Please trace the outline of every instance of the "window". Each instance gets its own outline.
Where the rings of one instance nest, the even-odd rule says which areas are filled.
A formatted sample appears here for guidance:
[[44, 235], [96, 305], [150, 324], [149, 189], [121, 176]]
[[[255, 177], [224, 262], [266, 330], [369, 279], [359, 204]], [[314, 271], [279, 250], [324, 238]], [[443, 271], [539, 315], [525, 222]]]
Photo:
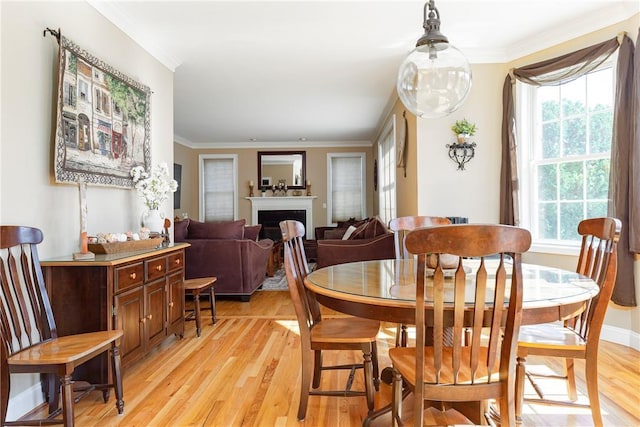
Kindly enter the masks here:
[[584, 218], [607, 215], [611, 140], [613, 121], [614, 70], [609, 64], [573, 81], [556, 86], [535, 87], [523, 84], [518, 87], [520, 114], [522, 150], [521, 156], [522, 198], [522, 209], [521, 216], [523, 225], [531, 230], [535, 244], [550, 246], [573, 246], [578, 244], [577, 224]]
[[200, 221], [218, 221], [235, 220], [237, 217], [237, 155], [201, 155], [199, 172], [200, 180]]
[[378, 141], [378, 165], [379, 171], [378, 175], [379, 185], [379, 215], [382, 221], [387, 225], [391, 219], [396, 218], [396, 161], [395, 154], [396, 152], [395, 129], [393, 125], [395, 122], [395, 116], [393, 116], [386, 125]]
[[329, 153], [327, 156], [328, 195], [327, 224], [335, 224], [339, 221], [345, 221], [351, 218], [362, 219], [365, 215], [365, 195], [364, 186], [366, 181], [365, 176], [365, 153]]

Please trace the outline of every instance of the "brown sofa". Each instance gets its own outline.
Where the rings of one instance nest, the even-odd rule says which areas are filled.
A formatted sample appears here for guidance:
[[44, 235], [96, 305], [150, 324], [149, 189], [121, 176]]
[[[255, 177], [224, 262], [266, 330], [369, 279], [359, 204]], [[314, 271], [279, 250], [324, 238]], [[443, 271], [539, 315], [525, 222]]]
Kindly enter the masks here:
[[[351, 223], [344, 227], [343, 223], [336, 227], [316, 227], [317, 257], [317, 268], [351, 262], [395, 258], [394, 236], [377, 217], [365, 220]], [[353, 225], [356, 229], [347, 240], [341, 240], [349, 225]]]
[[174, 232], [174, 241], [179, 242], [185, 242], [191, 245], [185, 251], [185, 275], [187, 279], [213, 276], [218, 277], [214, 289], [216, 295], [238, 296], [244, 301], [249, 301], [250, 297], [265, 279], [267, 264], [274, 242], [269, 239], [257, 240], [261, 225], [245, 226], [245, 220], [218, 222], [200, 222], [192, 220], [183, 220], [175, 223]]

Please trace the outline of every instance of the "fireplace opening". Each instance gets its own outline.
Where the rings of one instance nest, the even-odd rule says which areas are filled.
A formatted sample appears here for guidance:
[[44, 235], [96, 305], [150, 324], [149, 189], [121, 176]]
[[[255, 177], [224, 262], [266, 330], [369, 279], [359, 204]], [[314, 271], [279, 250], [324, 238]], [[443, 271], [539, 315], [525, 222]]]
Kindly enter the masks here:
[[257, 213], [258, 219], [258, 223], [263, 225], [260, 232], [260, 238], [268, 238], [276, 242], [281, 241], [281, 233], [279, 223], [284, 220], [295, 220], [301, 222], [306, 227], [306, 210], [259, 210]]

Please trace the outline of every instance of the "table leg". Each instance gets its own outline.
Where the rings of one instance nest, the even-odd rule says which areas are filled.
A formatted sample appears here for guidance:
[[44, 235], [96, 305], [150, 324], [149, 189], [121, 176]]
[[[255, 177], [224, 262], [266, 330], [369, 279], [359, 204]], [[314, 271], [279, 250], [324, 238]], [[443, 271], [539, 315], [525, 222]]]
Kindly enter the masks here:
[[209, 291], [210, 295], [211, 312], [212, 316], [212, 324], [215, 324], [217, 320], [216, 318], [215, 299], [215, 295], [213, 287], [210, 287]]
[[193, 294], [194, 298], [195, 311], [196, 329], [197, 336], [200, 337], [201, 335], [201, 324], [200, 303], [200, 298], [199, 291], [196, 290]]

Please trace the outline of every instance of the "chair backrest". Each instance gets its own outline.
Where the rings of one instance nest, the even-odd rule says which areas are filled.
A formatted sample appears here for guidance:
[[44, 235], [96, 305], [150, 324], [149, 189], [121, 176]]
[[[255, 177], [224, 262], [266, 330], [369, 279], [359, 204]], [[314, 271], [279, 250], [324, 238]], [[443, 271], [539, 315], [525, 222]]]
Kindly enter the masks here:
[[50, 303], [45, 286], [36, 247], [43, 239], [43, 233], [38, 229], [29, 227], [13, 226], [0, 226], [0, 329], [7, 356], [11, 355], [38, 343], [57, 336], [56, 328]]
[[582, 237], [582, 244], [576, 271], [591, 278], [598, 283], [600, 291], [589, 303], [586, 309], [573, 321], [571, 326], [589, 343], [597, 344], [607, 308], [614, 288], [617, 272], [617, 245], [620, 237], [621, 227], [621, 221], [616, 218], [602, 217], [583, 220], [578, 224], [578, 232]]
[[[414, 414], [417, 426], [421, 425], [425, 392], [432, 401], [471, 401], [497, 398], [500, 403], [500, 412], [503, 425], [515, 425], [514, 393], [515, 389], [515, 360], [518, 334], [522, 315], [522, 285], [521, 254], [529, 249], [532, 238], [527, 230], [505, 225], [468, 225], [464, 224], [422, 228], [408, 233], [405, 243], [408, 251], [417, 255], [416, 304], [416, 378]], [[429, 367], [435, 374], [435, 383], [420, 387], [425, 377], [425, 358], [424, 347], [426, 326], [432, 327], [432, 363]], [[440, 254], [448, 254], [458, 257], [458, 267], [452, 279], [447, 279], [439, 261]], [[479, 257], [479, 266], [474, 276], [467, 272], [462, 263], [464, 257]], [[427, 265], [428, 254], [436, 254], [438, 259], [432, 276]], [[425, 294], [433, 309], [433, 316], [425, 316]], [[453, 342], [446, 344], [445, 328], [452, 328]], [[463, 340], [463, 333], [471, 333], [470, 340]], [[511, 269], [506, 259], [507, 253], [512, 259]], [[499, 255], [498, 260], [487, 260], [486, 257]], [[499, 374], [499, 382], [491, 376]]]
[[304, 285], [304, 280], [309, 273], [309, 269], [304, 248], [305, 227], [301, 222], [293, 220], [280, 221], [280, 226], [284, 248], [284, 263], [288, 286], [296, 313], [300, 330], [302, 346], [310, 344], [310, 331], [313, 325], [321, 320], [320, 309], [319, 305], [313, 294], [307, 291]]
[[411, 231], [416, 229], [438, 225], [447, 225], [452, 222], [446, 217], [423, 216], [405, 216], [391, 219], [389, 223], [389, 229], [394, 232], [394, 239], [396, 259], [405, 259], [409, 258], [409, 254], [406, 249], [404, 243], [406, 235]]

